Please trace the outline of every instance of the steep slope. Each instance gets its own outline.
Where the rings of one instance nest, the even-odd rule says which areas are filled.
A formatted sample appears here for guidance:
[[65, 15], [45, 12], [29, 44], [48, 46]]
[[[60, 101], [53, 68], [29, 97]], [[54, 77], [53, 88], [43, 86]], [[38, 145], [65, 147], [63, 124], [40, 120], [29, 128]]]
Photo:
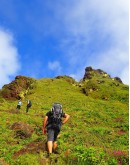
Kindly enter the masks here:
[[[79, 164], [89, 164], [93, 165], [102, 164], [113, 164], [117, 165], [117, 163], [124, 164], [128, 164], [128, 86], [117, 80], [119, 79], [113, 79], [106, 73], [100, 70], [95, 70], [90, 67], [86, 69], [89, 76], [84, 76], [83, 80], [77, 82], [69, 76], [59, 76], [55, 78], [45, 78], [37, 80], [33, 83], [33, 88], [29, 88], [27, 94], [22, 97], [23, 104], [19, 114], [15, 109], [17, 104], [16, 95], [14, 101], [6, 100], [0, 95], [0, 131], [2, 135], [0, 138], [1, 159], [10, 164], [33, 164], [37, 165], [50, 161], [45, 159], [46, 152], [38, 145], [42, 145], [46, 139], [46, 136], [42, 134], [41, 127], [42, 127], [43, 119], [46, 113], [51, 107], [54, 102], [60, 102], [63, 106], [63, 110], [71, 116], [70, 121], [62, 127], [62, 131], [58, 140], [59, 146], [59, 155], [53, 155], [51, 162], [53, 164]], [[13, 125], [12, 124], [19, 121], [26, 123], [33, 127], [34, 131], [33, 135], [28, 139], [15, 138], [14, 131], [9, 128]], [[26, 103], [26, 99], [31, 99], [33, 104], [28, 114], [25, 113]], [[34, 146], [39, 146], [39, 151], [38, 148], [29, 149], [29, 145], [34, 144], [36, 142]], [[109, 76], [103, 77], [105, 73]]]

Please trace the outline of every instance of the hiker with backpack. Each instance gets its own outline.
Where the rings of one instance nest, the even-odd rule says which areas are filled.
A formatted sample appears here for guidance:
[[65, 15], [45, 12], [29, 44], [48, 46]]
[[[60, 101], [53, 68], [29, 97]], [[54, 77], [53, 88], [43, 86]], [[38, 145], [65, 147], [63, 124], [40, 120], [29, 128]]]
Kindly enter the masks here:
[[[49, 156], [52, 152], [56, 153], [56, 149], [58, 145], [57, 144], [56, 139], [57, 141], [57, 137], [60, 132], [61, 128], [61, 126], [67, 122], [69, 120], [70, 116], [68, 114], [64, 113], [62, 109], [62, 105], [59, 103], [54, 103], [52, 109], [48, 112], [47, 112], [45, 117], [44, 120], [43, 126], [42, 128], [43, 134], [46, 134], [47, 131], [47, 145]], [[66, 118], [63, 120], [62, 122], [62, 118]]]
[[26, 110], [26, 114], [27, 113], [29, 109], [32, 105], [32, 101], [31, 100], [27, 100]]

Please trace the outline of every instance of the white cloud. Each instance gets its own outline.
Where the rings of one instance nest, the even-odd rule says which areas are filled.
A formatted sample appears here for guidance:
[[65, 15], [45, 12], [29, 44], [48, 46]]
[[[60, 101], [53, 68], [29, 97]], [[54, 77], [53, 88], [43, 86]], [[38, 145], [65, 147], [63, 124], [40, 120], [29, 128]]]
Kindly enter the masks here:
[[14, 76], [17, 72], [20, 67], [19, 65], [18, 58], [18, 53], [17, 49], [14, 44], [14, 40], [13, 36], [10, 32], [3, 30], [5, 29], [0, 28], [0, 88], [4, 85], [10, 82], [10, 76]]
[[107, 73], [111, 75], [111, 77], [117, 77], [117, 76], [121, 78], [123, 82], [123, 83], [128, 84], [129, 76], [128, 77], [129, 73], [129, 63], [127, 55], [128, 55], [127, 52], [120, 50], [113, 49], [109, 51], [107, 51], [107, 52], [103, 54], [99, 54], [95, 59], [95, 60], [96, 61], [92, 60], [92, 65], [96, 67], [96, 68], [100, 68], [107, 72]]
[[101, 0], [82, 0], [78, 1], [78, 0], [73, 3], [72, 7], [68, 6], [64, 10], [60, 9], [62, 16], [67, 33], [68, 31], [68, 36], [62, 40], [62, 49], [64, 49], [67, 56], [68, 61], [70, 62], [70, 66], [69, 70], [72, 70], [72, 74], [78, 74], [78, 78], [81, 72], [82, 68], [92, 65], [92, 67], [97, 67], [101, 69], [105, 69], [108, 73], [112, 73], [113, 76], [117, 76], [122, 78], [123, 82], [127, 84], [128, 80], [128, 76], [129, 72], [128, 67], [129, 54], [128, 49], [128, 36], [129, 28], [128, 24], [129, 10], [128, 5], [129, 1], [119, 0], [114, 0], [116, 1], [111, 0], [107, 1]]
[[48, 68], [53, 71], [57, 71], [55, 72], [59, 73], [61, 72], [61, 66], [59, 61], [55, 61], [51, 62], [48, 62]]
[[125, 66], [121, 72], [120, 78], [123, 80], [123, 83], [128, 84], [129, 84], [129, 74], [128, 69], [129, 71], [129, 66], [127, 64], [126, 68]]
[[78, 71], [73, 74], [68, 75], [73, 78], [77, 81], [81, 80], [83, 77], [85, 73], [85, 69], [79, 68], [79, 71]]

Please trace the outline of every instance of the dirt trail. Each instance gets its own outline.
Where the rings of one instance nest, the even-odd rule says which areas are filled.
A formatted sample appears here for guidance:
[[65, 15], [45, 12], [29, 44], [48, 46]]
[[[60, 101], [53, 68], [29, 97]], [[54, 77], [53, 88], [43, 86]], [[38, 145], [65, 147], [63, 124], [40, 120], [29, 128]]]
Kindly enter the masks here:
[[39, 141], [35, 140], [37, 141], [32, 142], [29, 144], [25, 146], [25, 147], [14, 153], [13, 158], [14, 159], [18, 158], [19, 156], [27, 153], [39, 153], [41, 151], [46, 152], [44, 151], [48, 151], [47, 150], [46, 142], [44, 141]]

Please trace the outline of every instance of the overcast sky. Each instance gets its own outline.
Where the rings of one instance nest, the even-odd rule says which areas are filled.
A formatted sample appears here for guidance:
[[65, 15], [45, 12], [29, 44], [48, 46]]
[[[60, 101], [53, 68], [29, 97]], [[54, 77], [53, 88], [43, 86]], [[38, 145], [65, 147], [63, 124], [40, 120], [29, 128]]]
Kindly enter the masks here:
[[129, 84], [129, 46], [128, 39], [129, 35], [128, 18], [128, 0], [68, 0], [27, 0], [0, 0], [0, 89], [5, 84], [10, 83], [18, 75], [28, 76], [35, 78], [54, 77], [60, 75], [66, 75], [71, 76], [77, 80], [83, 78], [86, 66], [91, 66], [95, 69], [102, 69], [113, 77], [120, 77], [125, 84]]

